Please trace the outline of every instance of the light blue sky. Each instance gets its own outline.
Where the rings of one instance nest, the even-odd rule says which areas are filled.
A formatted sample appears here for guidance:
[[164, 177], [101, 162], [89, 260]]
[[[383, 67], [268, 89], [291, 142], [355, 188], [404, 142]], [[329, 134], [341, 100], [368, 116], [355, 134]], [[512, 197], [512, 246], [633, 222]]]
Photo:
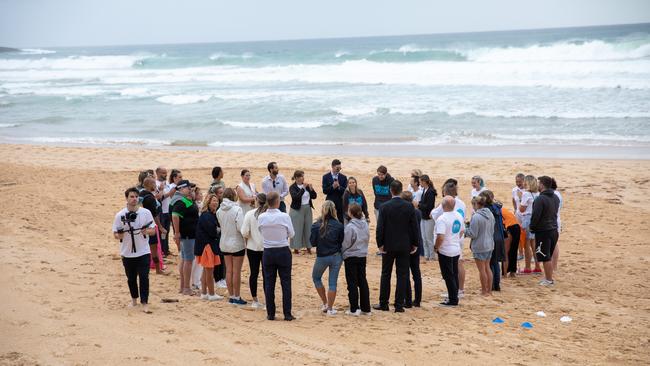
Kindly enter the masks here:
[[233, 0], [229, 1], [209, 0], [102, 0], [0, 0], [0, 46], [29, 47], [204, 42], [343, 37], [521, 29], [650, 22], [650, 0], [460, 0], [454, 1], [414, 0], [335, 0], [321, 1], [299, 0]]

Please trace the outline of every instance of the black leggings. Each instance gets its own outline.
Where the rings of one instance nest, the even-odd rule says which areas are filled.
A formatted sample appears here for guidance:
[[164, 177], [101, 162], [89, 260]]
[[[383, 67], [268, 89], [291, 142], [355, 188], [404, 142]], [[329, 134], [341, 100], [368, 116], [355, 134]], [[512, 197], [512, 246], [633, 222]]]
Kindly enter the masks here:
[[223, 254], [219, 254], [221, 264], [214, 267], [213, 272], [214, 277], [214, 281], [217, 282], [221, 280], [225, 280], [225, 274], [226, 270], [225, 261]]
[[521, 230], [519, 225], [515, 224], [507, 228], [508, 234], [511, 238], [509, 251], [507, 254], [508, 260], [508, 264], [507, 273], [517, 273], [517, 264], [518, 250], [520, 238]]
[[[141, 303], [144, 304], [148, 304], [149, 285], [150, 253], [142, 256], [133, 258], [121, 257], [127, 278], [127, 281], [132, 299], [137, 299], [140, 295]], [[140, 285], [138, 291], [138, 276]]]
[[[255, 251], [248, 249], [246, 252], [249, 262], [250, 269], [249, 284], [252, 297], [257, 298], [257, 291], [258, 277], [260, 272], [260, 268], [262, 263], [263, 251]], [[262, 276], [263, 282], [264, 285], [264, 276]]]

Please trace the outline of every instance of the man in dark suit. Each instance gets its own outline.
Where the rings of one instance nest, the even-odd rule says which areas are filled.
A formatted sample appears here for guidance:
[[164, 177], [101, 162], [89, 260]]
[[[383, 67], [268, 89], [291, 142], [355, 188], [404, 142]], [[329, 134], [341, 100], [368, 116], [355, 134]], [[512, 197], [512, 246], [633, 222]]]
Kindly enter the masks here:
[[381, 206], [376, 232], [376, 239], [379, 251], [383, 253], [381, 275], [379, 304], [373, 307], [377, 310], [389, 311], [388, 305], [390, 293], [390, 282], [394, 262], [396, 266], [397, 282], [395, 305], [395, 312], [404, 312], [404, 307], [409, 271], [409, 264], [410, 254], [417, 250], [419, 234], [415, 209], [411, 203], [401, 199], [402, 185], [401, 181], [395, 180], [389, 185], [392, 198]]
[[331, 171], [322, 176], [322, 184], [323, 192], [326, 196], [326, 200], [334, 202], [336, 208], [338, 220], [342, 223], [344, 222], [343, 203], [342, 198], [347, 186], [347, 178], [344, 174], [340, 173], [341, 169], [341, 161], [337, 159], [333, 159]]

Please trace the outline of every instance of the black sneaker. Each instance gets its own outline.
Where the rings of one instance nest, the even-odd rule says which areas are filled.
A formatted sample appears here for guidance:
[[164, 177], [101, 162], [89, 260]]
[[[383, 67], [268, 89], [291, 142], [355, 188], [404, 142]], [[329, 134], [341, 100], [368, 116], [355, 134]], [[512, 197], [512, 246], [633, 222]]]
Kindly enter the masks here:
[[447, 301], [444, 301], [439, 304], [440, 307], [456, 307], [459, 305], [457, 304], [453, 304]]
[[292, 321], [297, 319], [292, 315], [288, 315], [290, 316], [285, 316], [284, 320], [287, 321]]
[[395, 313], [401, 313], [405, 312], [405, 309], [402, 307], [396, 307], [394, 310]]
[[388, 305], [383, 305], [383, 306], [380, 304], [376, 304], [372, 306], [373, 309], [383, 311], [389, 311], [389, 309]]
[[273, 321], [275, 320], [275, 316], [273, 316], [267, 315], [267, 320]]

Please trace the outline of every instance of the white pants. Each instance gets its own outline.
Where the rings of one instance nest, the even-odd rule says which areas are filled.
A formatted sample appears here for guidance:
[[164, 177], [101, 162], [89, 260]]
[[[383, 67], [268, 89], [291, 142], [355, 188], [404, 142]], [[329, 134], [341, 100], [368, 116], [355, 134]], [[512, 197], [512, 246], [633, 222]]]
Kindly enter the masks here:
[[421, 220], [420, 224], [421, 230], [421, 234], [423, 239], [423, 243], [424, 257], [428, 259], [432, 259], [436, 257], [434, 249], [435, 240], [434, 236], [435, 220], [430, 219], [428, 220]]

